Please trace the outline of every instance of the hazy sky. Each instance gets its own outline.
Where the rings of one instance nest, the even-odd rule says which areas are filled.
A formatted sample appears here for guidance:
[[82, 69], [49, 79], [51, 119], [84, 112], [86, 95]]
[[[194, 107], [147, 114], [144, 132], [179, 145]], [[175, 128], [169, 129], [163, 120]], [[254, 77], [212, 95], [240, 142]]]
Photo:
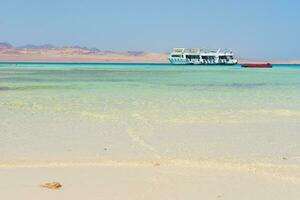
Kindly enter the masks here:
[[42, 44], [49, 43], [60, 46], [71, 45], [79, 45], [98, 48], [102, 50], [124, 51], [131, 50], [137, 50], [161, 52], [169, 52], [174, 47], [198, 47], [213, 48], [224, 47], [233, 49], [238, 56], [253, 58], [294, 59], [300, 59], [300, 0], [294, 0], [223, 0], [146, 0], [21, 0], [0, 0], [0, 41], [9, 42], [14, 45], [35, 44]]

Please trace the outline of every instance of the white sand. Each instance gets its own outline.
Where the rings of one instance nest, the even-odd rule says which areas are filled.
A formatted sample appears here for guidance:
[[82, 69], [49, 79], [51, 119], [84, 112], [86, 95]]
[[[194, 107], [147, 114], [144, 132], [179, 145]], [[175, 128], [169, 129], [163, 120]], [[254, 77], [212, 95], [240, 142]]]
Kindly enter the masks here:
[[[162, 165], [158, 166], [105, 166], [83, 167], [21, 168], [15, 167], [6, 168], [2, 166], [0, 170], [0, 183], [1, 199], [12, 200], [26, 199], [35, 200], [70, 199], [74, 200], [85, 199], [119, 199], [128, 200], [155, 199], [205, 199], [244, 200], [248, 199], [265, 200], [267, 199], [278, 200], [284, 199], [295, 200], [299, 199], [300, 193], [300, 181], [273, 176], [269, 176], [265, 174], [251, 171], [202, 167], [166, 166]], [[55, 191], [39, 187], [39, 185], [50, 181], [58, 181], [63, 185], [62, 189]]]

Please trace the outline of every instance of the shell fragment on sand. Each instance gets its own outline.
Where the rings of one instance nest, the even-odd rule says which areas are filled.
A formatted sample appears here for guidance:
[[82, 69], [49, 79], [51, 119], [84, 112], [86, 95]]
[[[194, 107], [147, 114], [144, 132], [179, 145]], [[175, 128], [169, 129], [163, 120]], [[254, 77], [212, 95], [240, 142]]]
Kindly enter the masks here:
[[49, 183], [46, 183], [42, 185], [41, 186], [41, 187], [49, 189], [56, 190], [60, 189], [62, 186], [59, 182], [53, 182]]

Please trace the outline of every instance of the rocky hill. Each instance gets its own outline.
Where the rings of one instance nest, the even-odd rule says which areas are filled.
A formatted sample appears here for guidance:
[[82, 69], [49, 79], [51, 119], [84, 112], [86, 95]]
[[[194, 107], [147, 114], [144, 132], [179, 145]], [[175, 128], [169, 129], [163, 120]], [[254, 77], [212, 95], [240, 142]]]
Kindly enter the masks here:
[[77, 46], [61, 47], [57, 47], [53, 45], [49, 44], [41, 45], [26, 45], [18, 47], [15, 47], [8, 43], [0, 43], [0, 61], [3, 62], [114, 62], [118, 63], [122, 62], [137, 63], [164, 63], [169, 61], [167, 60], [168, 54], [166, 53], [149, 53], [141, 51], [116, 52], [110, 51], [102, 51], [97, 48], [92, 48]]

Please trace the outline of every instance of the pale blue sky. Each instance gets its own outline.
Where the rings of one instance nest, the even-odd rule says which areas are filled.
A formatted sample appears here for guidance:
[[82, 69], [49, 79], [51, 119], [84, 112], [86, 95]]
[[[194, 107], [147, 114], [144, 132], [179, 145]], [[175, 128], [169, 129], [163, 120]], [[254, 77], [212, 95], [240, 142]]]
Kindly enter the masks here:
[[131, 50], [136, 50], [162, 52], [169, 52], [174, 47], [201, 47], [212, 48], [225, 47], [233, 49], [238, 56], [253, 58], [280, 59], [300, 59], [300, 1], [294, 0], [254, 0], [250, 1], [226, 0], [193, 0], [189, 1], [179, 0], [150, 0], [146, 1], [140, 0], [71, 0], [0, 0], [0, 41], [9, 42], [14, 45], [35, 44], [42, 44], [49, 43], [60, 46], [71, 45], [79, 45], [98, 48], [102, 50], [124, 51]]

